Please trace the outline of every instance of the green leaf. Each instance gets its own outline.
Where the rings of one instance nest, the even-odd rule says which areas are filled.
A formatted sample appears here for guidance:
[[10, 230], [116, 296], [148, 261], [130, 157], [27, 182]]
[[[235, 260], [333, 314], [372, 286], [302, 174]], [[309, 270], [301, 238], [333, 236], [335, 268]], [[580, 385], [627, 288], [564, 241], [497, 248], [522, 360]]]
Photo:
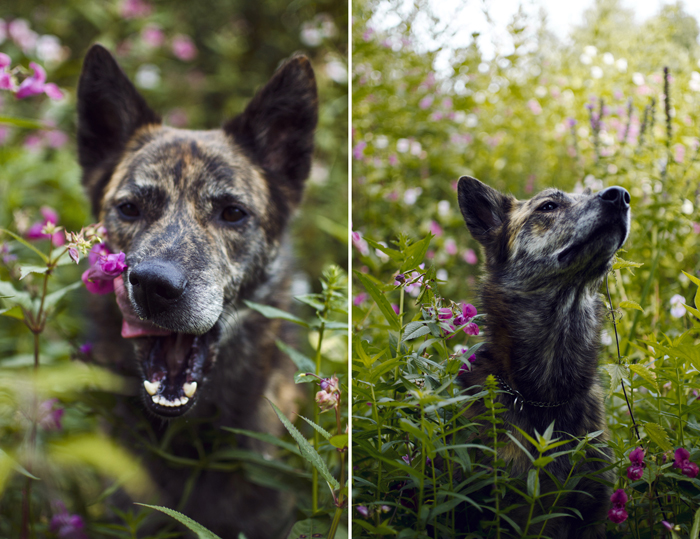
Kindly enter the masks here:
[[617, 388], [623, 379], [629, 380], [629, 369], [625, 365], [613, 364], [607, 364], [602, 367], [607, 371], [611, 378], [610, 387], [610, 393], [612, 394]]
[[283, 319], [300, 325], [308, 328], [309, 326], [307, 322], [291, 314], [271, 306], [256, 303], [244, 300], [244, 303], [250, 308], [258, 312], [267, 318], [274, 319]]
[[644, 313], [644, 309], [637, 303], [633, 301], [628, 300], [626, 301], [621, 301], [619, 305], [620, 305], [621, 308], [634, 309], [638, 310]]
[[400, 331], [400, 326], [398, 316], [393, 309], [390, 303], [383, 293], [379, 289], [371, 280], [369, 277], [358, 271], [353, 271], [377, 305], [392, 329], [395, 331]]
[[684, 271], [683, 272], [698, 288], [695, 295], [694, 300], [695, 308], [700, 311], [700, 279]]
[[633, 364], [628, 367], [631, 371], [637, 374], [649, 383], [654, 388], [658, 390], [658, 387], [656, 377], [656, 373], [644, 366], [639, 364]]
[[31, 297], [27, 292], [20, 292], [15, 289], [12, 284], [6, 281], [0, 281], [0, 295], [4, 296], [6, 300], [19, 305], [29, 311], [33, 311], [33, 305]]
[[276, 344], [279, 349], [289, 356], [289, 357], [300, 371], [315, 373], [315, 365], [314, 361], [292, 347], [280, 340], [275, 340]]
[[689, 539], [699, 539], [700, 533], [700, 508], [698, 508], [695, 514], [692, 527], [690, 532]]
[[0, 310], [0, 315], [15, 318], [20, 320], [24, 320], [24, 313], [19, 305], [15, 305], [14, 307], [9, 308]]
[[295, 445], [280, 439], [271, 434], [262, 432], [253, 431], [230, 427], [222, 427], [223, 430], [231, 432], [235, 434], [240, 434], [280, 447], [297, 455], [301, 455], [298, 449]]
[[343, 448], [348, 446], [349, 437], [348, 434], [340, 434], [330, 437], [329, 441], [333, 446], [339, 449], [343, 449]]
[[644, 265], [643, 263], [639, 263], [635, 262], [627, 261], [618, 257], [615, 257], [613, 266], [611, 270], [625, 269], [629, 269], [634, 268], [638, 268]]
[[294, 524], [287, 537], [287, 539], [294, 539], [318, 537], [326, 538], [330, 528], [330, 523], [328, 520], [314, 519], [313, 518], [300, 521]]
[[47, 295], [44, 302], [44, 309], [47, 310], [55, 306], [62, 297], [67, 293], [71, 291], [76, 289], [82, 285], [82, 281], [78, 281]]
[[333, 436], [330, 433], [312, 421], [300, 415], [299, 417], [300, 417], [310, 425], [322, 435], [326, 440], [331, 440], [329, 439]]
[[294, 299], [306, 304], [310, 306], [315, 310], [320, 312], [324, 310], [325, 306], [323, 301], [323, 297], [319, 294], [305, 294], [307, 295], [294, 296]]
[[391, 258], [391, 259], [399, 261], [403, 258], [400, 252], [397, 250], [386, 247], [371, 239], [364, 236], [365, 241], [372, 247], [379, 250]]
[[668, 451], [672, 449], [672, 446], [670, 442], [667, 434], [665, 430], [662, 426], [655, 423], [645, 423], [643, 427], [648, 437], [659, 447], [664, 451]]
[[542, 468], [553, 461], [554, 459], [553, 457], [549, 456], [543, 456], [534, 460], [532, 464], [537, 467]]
[[323, 478], [327, 481], [331, 488], [336, 489], [340, 488], [338, 481], [332, 476], [323, 460], [313, 447], [279, 409], [273, 402], [269, 401], [278, 417], [285, 427], [290, 433], [297, 443], [302, 455], [310, 464], [316, 468]]
[[24, 279], [28, 275], [31, 273], [43, 274], [48, 271], [48, 267], [42, 266], [29, 265], [27, 266], [20, 266], [20, 280]]
[[16, 127], [30, 129], [35, 130], [40, 129], [44, 129], [47, 125], [43, 122], [31, 119], [6, 116], [0, 116], [0, 124], [10, 125]]
[[427, 237], [411, 245], [405, 249], [404, 254], [406, 257], [401, 267], [401, 271], [413, 269], [419, 266], [424, 259], [429, 247], [432, 235], [428, 235]]
[[407, 325], [405, 329], [405, 333], [403, 338], [405, 342], [406, 341], [414, 339], [421, 337], [430, 333], [430, 329], [425, 322], [420, 321], [418, 322], [412, 322]]
[[198, 539], [222, 539], [208, 530], [198, 523], [179, 512], [169, 508], [145, 504], [137, 503], [139, 505], [160, 511], [178, 521], [184, 525], [197, 535]]
[[538, 477], [538, 471], [534, 469], [530, 469], [528, 473], [527, 486], [527, 491], [529, 496], [533, 498], [539, 496], [540, 491]]

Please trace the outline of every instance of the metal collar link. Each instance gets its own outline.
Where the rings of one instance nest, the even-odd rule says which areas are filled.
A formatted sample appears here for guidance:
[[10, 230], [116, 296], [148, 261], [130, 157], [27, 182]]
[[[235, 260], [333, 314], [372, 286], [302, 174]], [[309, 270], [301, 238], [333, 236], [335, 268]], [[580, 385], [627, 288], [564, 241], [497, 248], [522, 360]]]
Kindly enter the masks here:
[[510, 387], [500, 375], [496, 374], [495, 377], [505, 392], [515, 397], [514, 406], [516, 406], [520, 400], [520, 412], [525, 404], [537, 407], [548, 408], [552, 408], [561, 406], [569, 402], [568, 400], [556, 402], [541, 402], [526, 400], [521, 393]]

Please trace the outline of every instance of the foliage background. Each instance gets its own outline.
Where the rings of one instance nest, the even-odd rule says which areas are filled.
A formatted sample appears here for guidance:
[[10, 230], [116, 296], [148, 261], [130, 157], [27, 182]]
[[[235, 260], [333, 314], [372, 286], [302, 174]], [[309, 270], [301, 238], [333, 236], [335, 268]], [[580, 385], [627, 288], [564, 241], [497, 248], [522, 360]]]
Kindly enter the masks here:
[[[34, 61], [46, 67], [48, 81], [57, 83], [66, 96], [56, 103], [42, 95], [18, 101], [8, 91], [0, 94], [0, 116], [40, 120], [43, 129], [0, 126], [0, 226], [22, 233], [28, 224], [40, 220], [39, 207], [50, 206], [59, 213], [59, 225], [75, 231], [94, 220], [80, 184], [75, 141], [75, 95], [83, 56], [91, 44], [98, 41], [115, 53], [118, 61], [154, 110], [170, 125], [199, 129], [215, 128], [240, 111], [284, 59], [299, 51], [309, 55], [316, 73], [320, 96], [320, 120], [316, 135], [316, 157], [303, 204], [292, 231], [297, 255], [293, 293], [320, 292], [320, 276], [330, 263], [347, 268], [347, 223], [348, 202], [347, 155], [347, 3], [326, 0], [268, 1], [220, 0], [207, 2], [120, 0], [53, 2], [9, 0], [0, 8], [0, 51], [10, 55], [13, 67]], [[41, 338], [42, 365], [61, 364], [82, 355], [77, 349], [86, 342], [84, 312], [85, 290], [71, 294]], [[21, 320], [0, 318], [0, 368], [7, 379], [32, 364], [32, 338]], [[19, 489], [9, 489], [0, 503], [0, 536], [17, 536], [18, 509], [21, 503]], [[67, 409], [63, 423], [68, 431], [95, 432], [98, 420], [88, 404], [75, 402]], [[15, 242], [3, 243], [0, 280], [18, 279], [12, 261], [16, 255], [26, 259], [28, 252]], [[26, 432], [17, 426], [14, 416], [3, 418], [3, 449], [19, 447]], [[64, 499], [70, 510], [89, 511], [77, 501], [77, 483], [60, 484], [66, 491], [52, 491], [53, 498]], [[77, 281], [84, 268], [66, 266], [56, 273], [60, 284]], [[323, 371], [344, 370], [341, 335], [334, 356], [339, 363], [332, 363]], [[23, 283], [36, 292], [42, 280], [29, 275]], [[298, 304], [301, 316], [312, 316], [311, 308]], [[88, 509], [94, 517], [104, 508], [100, 503]], [[313, 343], [302, 343], [302, 351], [310, 355]], [[176, 50], [176, 41], [185, 47]], [[84, 469], [83, 479], [91, 474]]]
[[[672, 316], [670, 298], [679, 293], [690, 306], [696, 288], [682, 272], [700, 276], [700, 195], [698, 154], [700, 119], [700, 57], [698, 22], [683, 11], [682, 3], [667, 5], [654, 18], [639, 24], [618, 0], [597, 0], [567, 41], [559, 40], [547, 27], [545, 19], [518, 13], [507, 28], [509, 39], [489, 58], [483, 54], [478, 33], [466, 48], [450, 49], [451, 35], [473, 31], [438, 19], [439, 4], [425, 1], [361, 0], [353, 3], [352, 41], [353, 45], [353, 267], [371, 277], [390, 303], [398, 307], [401, 287], [394, 286], [395, 261], [366, 244], [364, 237], [391, 245], [401, 233], [415, 241], [434, 233], [425, 263], [435, 268], [441, 297], [478, 305], [477, 287], [481, 255], [477, 244], [468, 234], [456, 201], [456, 179], [469, 174], [500, 190], [524, 199], [550, 185], [568, 191], [622, 185], [632, 196], [632, 228], [622, 257], [645, 264], [633, 273], [614, 271], [610, 281], [614, 307], [622, 317], [619, 326], [623, 364], [639, 363], [654, 368], [654, 352], [639, 344], [684, 336], [692, 350], [698, 343], [697, 321], [690, 315]], [[646, 389], [635, 393], [637, 420], [660, 422], [678, 442], [684, 438], [698, 452], [697, 355], [681, 382], [679, 397], [685, 404], [681, 429], [659, 415], [649, 414]], [[381, 312], [358, 279], [353, 280], [355, 347], [363, 340], [369, 357], [386, 347], [399, 357]], [[609, 424], [622, 463], [633, 444], [620, 386], [600, 369], [605, 384], [612, 386], [607, 401]], [[609, 367], [618, 362], [611, 323], [604, 334], [601, 362]], [[371, 419], [359, 384], [355, 415]], [[670, 69], [670, 107], [664, 111], [664, 66]], [[449, 57], [448, 68], [436, 73], [435, 61], [439, 51]], [[364, 504], [368, 491], [356, 480], [355, 499]], [[357, 477], [373, 481], [373, 466], [356, 471]], [[407, 294], [405, 323], [417, 313]], [[363, 421], [353, 435], [372, 437]], [[640, 303], [643, 312], [630, 308], [625, 299]], [[390, 521], [375, 511], [372, 523]], [[484, 10], [498, 9], [496, 2], [486, 2]], [[353, 457], [361, 459], [365, 452], [355, 447]], [[391, 371], [379, 379], [391, 385]], [[671, 384], [654, 395], [666, 395]], [[353, 368], [361, 361], [354, 351]], [[392, 398], [380, 391], [377, 400]]]

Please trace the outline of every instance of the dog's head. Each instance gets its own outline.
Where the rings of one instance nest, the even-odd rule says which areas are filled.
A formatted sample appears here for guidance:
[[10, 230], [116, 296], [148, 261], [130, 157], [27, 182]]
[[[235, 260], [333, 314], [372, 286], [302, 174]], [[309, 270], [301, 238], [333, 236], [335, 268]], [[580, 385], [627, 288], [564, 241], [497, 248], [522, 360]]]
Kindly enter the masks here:
[[611, 267], [614, 253], [624, 244], [629, 232], [630, 214], [630, 195], [622, 187], [610, 187], [597, 193], [570, 194], [554, 189], [548, 189], [525, 201], [518, 201], [514, 197], [505, 195], [473, 178], [464, 176], [458, 182], [458, 201], [467, 226], [473, 237], [485, 248], [487, 272], [492, 275], [498, 274], [502, 283], [524, 291], [553, 286], [558, 282], [565, 286], [574, 283], [595, 285]]
[[145, 402], [152, 411], [163, 416], [177, 416], [190, 409], [201, 393], [204, 374], [212, 367], [224, 329], [231, 325], [225, 321], [245, 298], [254, 299], [256, 290], [269, 280], [290, 214], [301, 200], [304, 181], [309, 174], [313, 149], [313, 134], [317, 121], [317, 91], [312, 67], [304, 56], [295, 56], [282, 65], [241, 114], [224, 124], [222, 130], [192, 131], [164, 126], [106, 49], [95, 44], [86, 55], [78, 89], [78, 147], [84, 182], [94, 210], [106, 227], [111, 250], [125, 252], [128, 269], [115, 283], [117, 299], [125, 319], [122, 335], [132, 339], [143, 377]]

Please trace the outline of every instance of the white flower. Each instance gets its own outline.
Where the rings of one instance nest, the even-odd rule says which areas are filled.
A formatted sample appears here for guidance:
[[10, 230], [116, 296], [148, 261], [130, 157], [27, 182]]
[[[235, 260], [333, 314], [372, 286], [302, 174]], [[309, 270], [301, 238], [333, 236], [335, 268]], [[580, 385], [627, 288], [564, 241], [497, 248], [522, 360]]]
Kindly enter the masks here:
[[670, 301], [671, 307], [671, 316], [674, 318], [680, 318], [686, 314], [686, 310], [683, 304], [685, 303], [685, 298], [678, 294], [677, 294], [672, 297]]
[[607, 346], [611, 345], [613, 341], [611, 336], [607, 330], [603, 330], [601, 334], [601, 343], [605, 346]]
[[640, 73], [639, 72], [635, 72], [632, 77], [632, 79], [635, 85], [640, 86], [644, 84], [645, 80], [644, 76]]
[[614, 55], [609, 52], [607, 52], [603, 54], [603, 62], [608, 65], [612, 65], [614, 62]]
[[591, 74], [594, 79], [599, 79], [603, 77], [603, 72], [602, 68], [598, 66], [595, 66], [591, 68]]

